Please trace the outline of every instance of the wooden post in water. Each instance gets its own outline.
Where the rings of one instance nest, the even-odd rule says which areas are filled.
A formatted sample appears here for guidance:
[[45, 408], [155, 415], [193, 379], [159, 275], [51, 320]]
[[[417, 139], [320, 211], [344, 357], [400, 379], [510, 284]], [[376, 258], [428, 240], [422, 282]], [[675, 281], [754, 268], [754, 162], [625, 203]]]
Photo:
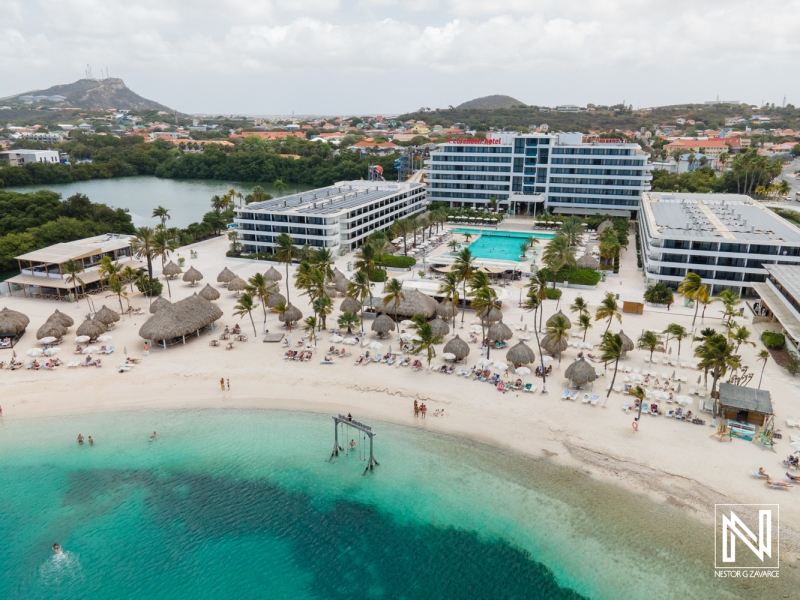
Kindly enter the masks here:
[[333, 416], [335, 428], [335, 442], [329, 462], [331, 462], [335, 456], [338, 456], [339, 451], [345, 451], [339, 444], [338, 437], [338, 429], [339, 423], [344, 423], [368, 436], [370, 444], [369, 455], [364, 473], [361, 475], [366, 475], [369, 471], [373, 470], [374, 466], [380, 466], [374, 455], [374, 441], [373, 439], [376, 434], [371, 427], [359, 422], [355, 421], [350, 417], [339, 414], [338, 416]]

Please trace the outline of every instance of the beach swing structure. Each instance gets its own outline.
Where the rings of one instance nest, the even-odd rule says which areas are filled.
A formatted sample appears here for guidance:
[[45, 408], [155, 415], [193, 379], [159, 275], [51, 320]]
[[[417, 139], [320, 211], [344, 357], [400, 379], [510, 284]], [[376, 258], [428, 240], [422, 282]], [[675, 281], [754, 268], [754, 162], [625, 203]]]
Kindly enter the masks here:
[[372, 428], [349, 417], [340, 414], [332, 417], [335, 425], [335, 442], [329, 462], [332, 462], [334, 457], [338, 457], [340, 451], [346, 453], [346, 450], [339, 444], [339, 424], [354, 428], [362, 433], [362, 437], [369, 437], [369, 456], [366, 460], [366, 468], [362, 475], [366, 475], [375, 466], [379, 466], [378, 461], [374, 458], [373, 447], [373, 439], [376, 434]]

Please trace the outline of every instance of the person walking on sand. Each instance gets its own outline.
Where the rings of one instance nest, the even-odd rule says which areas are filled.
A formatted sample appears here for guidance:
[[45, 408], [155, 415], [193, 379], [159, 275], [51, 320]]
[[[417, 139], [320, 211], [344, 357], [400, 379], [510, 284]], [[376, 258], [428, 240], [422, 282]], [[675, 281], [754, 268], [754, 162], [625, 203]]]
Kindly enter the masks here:
[[416, 400], [414, 400], [414, 416], [417, 417], [419, 416], [419, 408], [418, 401]]
[[228, 379], [226, 380], [227, 386], [227, 390], [230, 391], [230, 380]]
[[426, 405], [423, 403], [420, 408], [422, 414], [422, 418], [425, 419], [426, 415], [427, 409]]
[[220, 381], [221, 390], [224, 391], [225, 391], [225, 383], [224, 378], [221, 378]]

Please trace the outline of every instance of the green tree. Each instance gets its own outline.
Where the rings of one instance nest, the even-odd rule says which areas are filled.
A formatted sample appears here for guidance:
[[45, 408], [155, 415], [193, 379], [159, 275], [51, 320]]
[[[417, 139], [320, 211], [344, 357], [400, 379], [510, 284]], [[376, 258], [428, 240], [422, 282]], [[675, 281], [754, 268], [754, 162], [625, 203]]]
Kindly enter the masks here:
[[735, 307], [743, 302], [738, 296], [737, 294], [728, 289], [724, 289], [719, 293], [717, 298], [713, 301], [718, 301], [722, 303], [724, 307], [723, 314], [723, 323], [738, 315], [738, 311]]
[[567, 239], [570, 246], [577, 246], [581, 240], [584, 229], [581, 218], [576, 216], [570, 216], [561, 223], [559, 230], [559, 234], [564, 236]]
[[648, 362], [652, 362], [652, 356], [660, 341], [656, 333], [652, 331], [648, 330], [642, 333], [638, 340], [638, 349], [645, 349], [650, 351], [650, 356]]
[[735, 344], [735, 352], [738, 353], [739, 349], [742, 344], [749, 345], [755, 347], [755, 343], [749, 340], [751, 333], [749, 329], [745, 326], [739, 326], [732, 329], [729, 333], [729, 338], [731, 342]]
[[346, 328], [348, 334], [352, 334], [352, 328], [359, 325], [359, 316], [354, 313], [348, 312], [343, 312], [338, 318], [337, 323], [340, 328]]
[[678, 341], [678, 349], [677, 356], [680, 357], [681, 349], [681, 344], [682, 340], [689, 336], [689, 332], [682, 326], [678, 324], [673, 324], [668, 325], [664, 331], [668, 337], [671, 336]]
[[303, 329], [306, 334], [309, 335], [313, 342], [316, 348], [316, 339], [317, 341], [316, 329], [318, 325], [317, 318], [314, 316], [306, 317], [303, 323]]
[[298, 250], [289, 234], [285, 233], [281, 233], [276, 240], [275, 256], [278, 261], [285, 264], [286, 268], [286, 280], [287, 302], [290, 300], [289, 291], [289, 266], [298, 254]]
[[[548, 321], [546, 333], [548, 337], [552, 340], [555, 345], [559, 345], [561, 341], [569, 338], [569, 333], [570, 325], [566, 318], [561, 313], [555, 315]], [[561, 362], [561, 350], [558, 353], [559, 367]]]
[[545, 247], [542, 256], [542, 260], [553, 273], [553, 288], [556, 288], [556, 283], [557, 273], [565, 267], [576, 265], [575, 253], [575, 249], [570, 246], [569, 239], [561, 234], [557, 234]]
[[161, 228], [166, 230], [166, 221], [171, 218], [170, 213], [168, 209], [164, 207], [159, 205], [152, 211], [152, 218], [158, 218], [161, 222]]
[[358, 299], [361, 304], [361, 328], [363, 331], [363, 307], [364, 303], [367, 299], [372, 300], [372, 294], [371, 283], [366, 273], [358, 270], [348, 284], [347, 291], [347, 295], [352, 297]]
[[[178, 249], [178, 242], [169, 238], [168, 233], [164, 230], [157, 230], [152, 237], [152, 245], [151, 249], [153, 258], [160, 258], [162, 265], [162, 274], [171, 251], [172, 252]], [[167, 283], [169, 296], [171, 299], [171, 289], [168, 276], [164, 276]]]
[[604, 408], [606, 405], [611, 391], [614, 385], [618, 369], [618, 363], [623, 353], [623, 343], [620, 335], [611, 333], [607, 331], [603, 334], [603, 339], [600, 345], [601, 355], [601, 360], [606, 364], [614, 362], [614, 371], [611, 383], [608, 389], [607, 396], [604, 402]]
[[543, 305], [544, 301], [547, 300], [547, 290], [548, 282], [545, 273], [538, 271], [532, 278], [531, 276], [528, 286], [528, 294], [533, 295], [538, 299], [539, 305], [539, 325], [537, 329], [534, 321], [534, 327], [538, 332], [542, 328], [544, 308]]
[[266, 312], [268, 297], [275, 290], [276, 286], [273, 282], [268, 282], [262, 273], [256, 273], [249, 278], [246, 292], [259, 300], [262, 306], [264, 317], [264, 322], [266, 327], [267, 310]]
[[407, 256], [407, 236], [412, 233], [412, 223], [407, 219], [398, 219], [393, 222], [391, 229], [394, 236], [403, 238], [403, 245], [404, 255]]
[[355, 255], [354, 267], [358, 270], [363, 271], [367, 274], [368, 278], [372, 281], [377, 267], [377, 258], [374, 246], [368, 242], [363, 244], [358, 250]]
[[634, 419], [638, 422], [640, 420], [642, 411], [643, 403], [646, 393], [644, 389], [637, 385], [633, 388], [629, 390], [629, 394], [638, 400], [639, 407], [637, 417]]
[[443, 300], [446, 302], [451, 302], [457, 306], [460, 298], [459, 289], [460, 281], [458, 273], [452, 271], [445, 274], [444, 278], [441, 282], [439, 288], [438, 293], [443, 296]]
[[578, 312], [580, 317], [580, 315], [589, 314], [589, 305], [587, 301], [583, 297], [579, 295], [570, 307], [572, 313]]
[[695, 311], [692, 323], [692, 327], [695, 326], [699, 305], [698, 297], [702, 294], [702, 290], [706, 288], [702, 281], [701, 277], [696, 273], [689, 271], [678, 287], [678, 292], [686, 298], [695, 302]]
[[597, 309], [595, 315], [595, 320], [608, 320], [605, 332], [608, 332], [610, 325], [615, 317], [621, 324], [621, 319], [622, 319], [618, 304], [615, 297], [611, 292], [607, 292]]
[[[472, 307], [477, 313], [481, 320], [482, 330], [482, 340], [486, 338], [486, 333], [487, 317], [493, 308], [498, 308], [497, 295], [494, 289], [489, 286], [480, 288], [474, 292], [472, 302]], [[489, 356], [489, 351], [491, 344], [487, 348], [487, 359]]]
[[402, 282], [395, 278], [392, 278], [385, 286], [385, 292], [386, 294], [382, 302], [384, 307], [388, 306], [390, 303], [394, 303], [394, 313], [396, 318], [399, 303], [406, 299], [403, 290], [403, 286]]
[[421, 352], [425, 352], [427, 357], [428, 371], [430, 371], [432, 359], [436, 356], [435, 345], [443, 342], [442, 336], [435, 335], [430, 324], [426, 323], [422, 325], [418, 326], [416, 334], [418, 339], [412, 351], [416, 354]]
[[734, 348], [723, 334], [715, 333], [703, 339], [705, 340], [694, 349], [695, 356], [700, 359], [699, 368], [710, 372], [712, 376], [712, 388], [711, 393], [714, 403], [714, 418], [716, 419], [718, 408], [716, 392], [718, 380], [725, 375], [729, 368], [738, 368], [740, 364], [740, 357], [735, 354]]
[[758, 387], [757, 389], [760, 389], [766, 364], [769, 358], [770, 358], [770, 354], [768, 350], [759, 350], [757, 361], [762, 362], [763, 360], [762, 369], [760, 375]]
[[583, 332], [583, 340], [585, 343], [587, 333], [589, 328], [592, 328], [592, 322], [590, 314], [580, 314], [578, 320], [579, 325], [578, 329]]
[[155, 254], [154, 249], [156, 244], [155, 237], [155, 233], [153, 229], [149, 227], [138, 227], [131, 239], [131, 249], [133, 256], [140, 260], [145, 259], [147, 263], [147, 270], [149, 278], [152, 282], [153, 276], [152, 260]]
[[461, 322], [463, 326], [467, 295], [466, 294], [466, 288], [467, 282], [472, 276], [475, 270], [475, 258], [468, 248], [464, 248], [458, 255], [454, 263], [455, 271], [461, 280], [463, 287], [463, 292], [462, 297], [464, 301], [464, 306], [462, 306], [462, 317]]
[[320, 328], [327, 328], [327, 316], [333, 312], [333, 305], [330, 297], [324, 295], [317, 298], [313, 301], [312, 307], [316, 315], [318, 315], [320, 320]]
[[281, 197], [288, 186], [280, 179], [276, 179], [273, 184], [273, 187], [278, 191], [279, 195]]
[[128, 296], [126, 288], [124, 283], [120, 279], [116, 277], [109, 278], [108, 288], [113, 294], [117, 295], [120, 307], [121, 314], [125, 312], [123, 307], [122, 300], [124, 297], [127, 301]]
[[252, 315], [252, 312], [255, 308], [255, 303], [252, 295], [247, 292], [243, 292], [238, 298], [234, 308], [233, 314], [236, 316], [243, 317], [244, 315], [248, 315], [251, 321], [254, 333], [254, 337], [257, 333]]
[[79, 305], [79, 296], [77, 292], [77, 286], [80, 286], [82, 291], [84, 288], [84, 281], [78, 276], [83, 270], [82, 265], [73, 259], [70, 259], [62, 265], [62, 271], [67, 275], [66, 280], [68, 284], [72, 285], [77, 304]]

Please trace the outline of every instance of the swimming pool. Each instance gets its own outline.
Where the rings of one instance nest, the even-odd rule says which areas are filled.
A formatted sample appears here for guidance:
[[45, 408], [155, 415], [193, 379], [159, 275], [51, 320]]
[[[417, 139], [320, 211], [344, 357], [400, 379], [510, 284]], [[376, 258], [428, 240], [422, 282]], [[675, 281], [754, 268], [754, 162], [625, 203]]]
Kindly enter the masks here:
[[531, 237], [540, 238], [540, 244], [554, 237], [554, 233], [504, 231], [491, 231], [466, 228], [452, 228], [452, 232], [461, 234], [468, 233], [478, 236], [476, 240], [470, 244], [469, 248], [473, 255], [479, 258], [503, 260], [518, 262], [521, 254], [520, 247], [523, 241]]

